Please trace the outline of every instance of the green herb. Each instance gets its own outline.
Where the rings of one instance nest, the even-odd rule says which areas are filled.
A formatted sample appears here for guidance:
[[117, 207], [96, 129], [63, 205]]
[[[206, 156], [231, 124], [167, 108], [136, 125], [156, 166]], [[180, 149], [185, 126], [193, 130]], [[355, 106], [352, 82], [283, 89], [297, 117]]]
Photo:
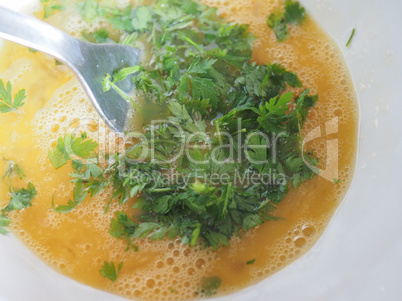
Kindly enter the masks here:
[[130, 101], [137, 110], [141, 110], [140, 109], [134, 99], [130, 97], [121, 90], [116, 84], [116, 82], [121, 81], [128, 77], [130, 75], [137, 72], [142, 69], [140, 66], [132, 66], [134, 67], [130, 67], [119, 70], [113, 77], [113, 80], [111, 80], [111, 76], [108, 74], [104, 77], [103, 82], [103, 92], [107, 92], [111, 89], [115, 90], [118, 93], [125, 99], [128, 101]]
[[117, 219], [112, 218], [109, 232], [113, 237], [118, 238], [124, 238], [127, 242], [127, 247], [126, 251], [127, 251], [132, 247], [134, 251], [138, 251], [138, 246], [133, 245], [131, 236], [132, 237], [133, 236], [135, 231], [137, 227], [137, 223], [128, 217], [126, 213], [117, 211], [115, 214], [117, 218]]
[[58, 1], [52, 0], [40, 0], [41, 3], [44, 10], [44, 14], [43, 17], [44, 19], [48, 18], [52, 15], [58, 11], [63, 10], [64, 10], [64, 6], [61, 5], [56, 2]]
[[153, 21], [150, 9], [148, 7], [144, 6], [139, 6], [133, 10], [132, 14], [133, 16], [131, 20], [131, 24], [134, 31], [142, 31], [147, 29], [149, 24]]
[[208, 297], [216, 294], [218, 290], [222, 283], [222, 282], [221, 278], [217, 276], [212, 276], [214, 277], [210, 277], [204, 278], [202, 282], [201, 283], [201, 293]]
[[55, 60], [55, 65], [58, 66], [63, 65], [63, 63], [58, 60]]
[[255, 263], [256, 259], [251, 260], [246, 262], [247, 265], [251, 265]]
[[[140, 97], [148, 104], [166, 108], [167, 119], [159, 124], [144, 125], [144, 138], [121, 153], [109, 154], [109, 163], [101, 169], [95, 159], [83, 161], [79, 158], [72, 160], [72, 181], [80, 193], [62, 209], [73, 210], [88, 193], [92, 196], [102, 193], [109, 187], [113, 191], [104, 211], [109, 209], [111, 203], [124, 204], [136, 198], [133, 207], [141, 211], [134, 217], [117, 210], [110, 226], [110, 235], [127, 241], [127, 248], [131, 247], [135, 239], [159, 240], [180, 237], [183, 244], [217, 248], [228, 245], [231, 238], [267, 222], [279, 219], [272, 214], [292, 186], [296, 188], [316, 174], [308, 167], [319, 163], [305, 148], [301, 130], [309, 112], [319, 97], [309, 94], [310, 89], [300, 89], [299, 93], [286, 93], [288, 87], [303, 88], [296, 74], [287, 70], [278, 64], [259, 65], [251, 61], [253, 36], [249, 33], [247, 25], [229, 24], [220, 18], [216, 9], [190, 1], [159, 0], [148, 6], [128, 7], [122, 10], [86, 0], [79, 7], [84, 19], [88, 13], [87, 4], [96, 6], [92, 18], [105, 17], [112, 27], [129, 33], [120, 42], [131, 46], [140, 40], [149, 50], [152, 61], [120, 70], [104, 78], [103, 87], [105, 91], [112, 89], [120, 92], [116, 84], [130, 76]], [[74, 152], [65, 149], [76, 138], [68, 136], [59, 139], [58, 146], [48, 154], [55, 168], [63, 166]], [[287, 16], [289, 23], [299, 22], [298, 14], [304, 15], [304, 10], [287, 0]], [[94, 145], [88, 151], [83, 158], [94, 152]], [[135, 103], [129, 96], [121, 93], [126, 99]]]
[[94, 43], [106, 43], [109, 39], [109, 31], [103, 28], [100, 29], [93, 32], [89, 32], [85, 30], [82, 32], [82, 36], [88, 41]]
[[102, 266], [102, 268], [100, 271], [101, 276], [102, 276], [114, 282], [118, 277], [122, 267], [123, 263], [121, 261], [117, 268], [117, 271], [113, 261], [109, 263], [106, 260]]
[[300, 6], [300, 2], [291, 0], [285, 0], [285, 11], [283, 12], [279, 11], [279, 10], [269, 16], [267, 20], [267, 25], [274, 30], [277, 40], [281, 42], [285, 41], [290, 35], [288, 32], [288, 24], [300, 25], [304, 21], [306, 16], [304, 8]]
[[341, 180], [334, 178], [333, 181], [336, 185], [337, 184], [341, 182]]
[[9, 205], [3, 209], [3, 212], [9, 213], [8, 212], [16, 210], [20, 210], [32, 206], [31, 202], [36, 197], [37, 193], [33, 184], [29, 182], [27, 188], [16, 189], [15, 188], [11, 194], [11, 199]]
[[6, 171], [3, 176], [3, 181], [8, 175], [9, 181], [9, 192], [11, 197], [9, 203], [6, 207], [2, 209], [2, 213], [5, 214], [15, 210], [19, 210], [30, 207], [32, 201], [35, 197], [37, 193], [33, 184], [29, 182], [27, 188], [12, 188], [12, 177], [15, 175], [21, 179], [26, 176], [18, 164], [10, 160], [7, 162], [8, 168], [7, 166]]
[[99, 16], [99, 8], [98, 1], [96, 0], [85, 0], [77, 3], [77, 7], [80, 11], [81, 15], [85, 21], [90, 22], [94, 20], [95, 18]]
[[39, 52], [37, 50], [30, 48], [28, 48], [28, 50], [30, 53], [34, 53]]
[[[93, 183], [93, 180], [102, 177], [103, 171], [98, 165], [98, 160], [93, 156], [97, 155], [94, 152], [98, 144], [87, 137], [86, 133], [82, 133], [77, 139], [74, 134], [68, 134], [58, 139], [58, 143], [56, 147], [49, 151], [48, 157], [54, 167], [58, 169], [65, 165], [71, 158], [72, 165], [74, 171], [71, 175], [73, 178], [72, 182], [74, 183], [73, 200], [70, 199], [66, 205], [59, 205], [56, 207], [54, 203], [54, 197], [52, 200], [52, 207], [56, 212], [63, 213], [68, 213], [74, 210], [87, 196], [89, 194], [93, 196], [97, 194], [107, 186], [103, 187], [97, 183]], [[72, 158], [74, 156], [81, 158], [86, 159], [85, 163], [82, 161]], [[90, 188], [85, 186], [90, 182], [93, 184]]]
[[[108, 185], [111, 185], [104, 176], [103, 171], [98, 165], [97, 159], [93, 158], [91, 159], [87, 159], [85, 163], [79, 160], [72, 160], [72, 167], [74, 172], [69, 175], [73, 178], [71, 181], [74, 185], [73, 196], [73, 200], [70, 199], [66, 205], [60, 205], [56, 207], [54, 203], [54, 196], [52, 202], [52, 207], [56, 212], [63, 213], [68, 213], [72, 211], [81, 203], [85, 200], [88, 195], [94, 196], [104, 191]], [[79, 152], [81, 155], [81, 157], [86, 157], [90, 153], [83, 152]], [[91, 140], [86, 140], [87, 145], [94, 144]]]
[[0, 78], [0, 113], [6, 113], [14, 111], [19, 108], [23, 106], [25, 103], [24, 101], [26, 97], [25, 90], [26, 89], [19, 90], [16, 95], [12, 99], [12, 86], [10, 82], [8, 81], [6, 87], [4, 84], [2, 80]]
[[74, 200], [69, 200], [67, 205], [60, 205], [56, 207], [54, 205], [54, 200], [52, 200], [52, 207], [56, 212], [63, 213], [68, 213], [72, 211], [85, 199], [88, 194], [88, 192], [84, 190], [84, 186], [82, 182], [78, 180], [75, 184], [75, 187], [73, 192], [73, 196]]
[[23, 171], [20, 167], [19, 164], [11, 160], [7, 160], [7, 165], [5, 173], [3, 175], [2, 180], [4, 180], [8, 175], [9, 181], [9, 190], [10, 194], [12, 190], [11, 183], [11, 182], [13, 175], [15, 175], [20, 179], [24, 178], [25, 176], [24, 172]]
[[276, 12], [270, 15], [267, 20], [267, 25], [274, 30], [274, 32], [278, 41], [282, 42], [286, 40], [290, 35], [288, 31], [287, 23], [284, 18], [284, 13], [280, 11], [276, 11]]
[[299, 1], [286, 0], [285, 3], [285, 14], [284, 16], [287, 23], [295, 24], [298, 25], [305, 20], [305, 10], [302, 6], [301, 8]]
[[76, 138], [74, 134], [68, 134], [63, 137], [59, 137], [57, 146], [52, 150], [49, 151], [48, 156], [53, 166], [58, 169], [65, 165], [69, 161], [73, 155], [86, 159], [88, 159], [94, 151], [98, 145], [97, 143], [87, 138], [85, 134], [77, 138]]
[[349, 47], [355, 34], [355, 30], [356, 32], [355, 27], [352, 31], [351, 35], [346, 45], [346, 47]]
[[9, 180], [9, 184], [10, 202], [6, 207], [2, 209], [2, 213], [5, 214], [15, 210], [19, 210], [30, 207], [33, 200], [37, 194], [36, 190], [33, 184], [29, 182], [27, 188], [12, 188], [12, 178], [15, 174], [20, 180], [26, 176], [18, 164], [10, 160], [7, 163], [8, 166], [3, 176], [3, 180], [8, 176]]
[[2, 178], [4, 180], [8, 175], [9, 181], [9, 185], [10, 201], [8, 205], [1, 210], [0, 217], [0, 234], [7, 234], [8, 232], [6, 228], [12, 221], [7, 217], [7, 213], [12, 211], [24, 209], [32, 206], [32, 200], [37, 196], [37, 192], [33, 184], [29, 182], [26, 188], [12, 188], [12, 179], [14, 175], [21, 179], [26, 176], [18, 164], [10, 160], [7, 163], [7, 167], [5, 172]]

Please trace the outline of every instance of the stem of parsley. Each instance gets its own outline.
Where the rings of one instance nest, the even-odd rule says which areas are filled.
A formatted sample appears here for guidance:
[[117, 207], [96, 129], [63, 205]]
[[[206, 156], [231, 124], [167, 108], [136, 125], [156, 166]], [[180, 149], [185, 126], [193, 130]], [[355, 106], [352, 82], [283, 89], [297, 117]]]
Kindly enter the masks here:
[[173, 190], [170, 188], [162, 188], [158, 189], [151, 189], [148, 191], [154, 193], [169, 192]]
[[116, 83], [110, 82], [111, 85], [116, 92], [126, 100], [131, 102], [132, 103], [136, 110], [140, 111], [141, 110], [139, 106], [135, 103], [134, 99], [130, 97], [115, 84]]
[[353, 38], [355, 34], [355, 30], [356, 32], [355, 28], [354, 28], [348, 41], [346, 45], [346, 47], [349, 47]]
[[215, 121], [216, 133], [216, 135], [218, 139], [219, 145], [222, 145], [222, 139], [220, 127], [219, 121]]

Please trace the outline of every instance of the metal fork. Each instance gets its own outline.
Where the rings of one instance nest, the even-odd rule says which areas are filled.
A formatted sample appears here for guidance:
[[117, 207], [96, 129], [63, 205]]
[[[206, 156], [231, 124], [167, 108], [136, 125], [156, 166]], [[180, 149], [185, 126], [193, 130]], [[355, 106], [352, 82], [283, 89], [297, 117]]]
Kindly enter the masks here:
[[[110, 128], [118, 132], [124, 132], [129, 129], [131, 122], [132, 114], [130, 114], [130, 103], [113, 90], [103, 93], [102, 80], [108, 72], [111, 76], [115, 70], [136, 65], [140, 62], [141, 50], [129, 46], [109, 44], [96, 44], [84, 42], [75, 38], [52, 26], [35, 18], [15, 12], [0, 6], [0, 37], [48, 54], [70, 67], [80, 81], [89, 98], [99, 114]], [[124, 92], [131, 93], [134, 87], [133, 82], [128, 78], [118, 85]]]

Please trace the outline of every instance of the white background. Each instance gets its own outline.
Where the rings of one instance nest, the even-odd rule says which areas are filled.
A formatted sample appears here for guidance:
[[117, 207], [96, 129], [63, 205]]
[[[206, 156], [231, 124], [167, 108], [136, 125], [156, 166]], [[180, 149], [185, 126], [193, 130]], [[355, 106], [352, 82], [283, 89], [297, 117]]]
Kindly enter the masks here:
[[[402, 178], [400, 174], [402, 170], [402, 95], [402, 40], [400, 31], [402, 27], [402, 0], [300, 0], [308, 11], [335, 40], [343, 53], [351, 72], [358, 93], [361, 118], [358, 158], [354, 182], [346, 198], [318, 243], [302, 258], [264, 281], [239, 293], [218, 299], [230, 301], [261, 300], [315, 300], [320, 301], [351, 300], [355, 301], [388, 300], [402, 300]], [[58, 301], [71, 300], [100, 301], [104, 300], [115, 301], [124, 299], [87, 287], [54, 272], [11, 236], [0, 236], [0, 301]], [[13, 1], [0, 0], [0, 5], [17, 8], [29, 0]], [[353, 28], [358, 29], [350, 47], [346, 49], [345, 44]]]

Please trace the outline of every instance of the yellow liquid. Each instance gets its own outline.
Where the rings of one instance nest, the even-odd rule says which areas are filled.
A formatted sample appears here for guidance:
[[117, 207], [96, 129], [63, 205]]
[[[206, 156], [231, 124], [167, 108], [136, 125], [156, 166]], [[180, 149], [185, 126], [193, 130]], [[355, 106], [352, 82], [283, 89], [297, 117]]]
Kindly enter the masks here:
[[[251, 30], [258, 38], [254, 48], [253, 59], [259, 63], [278, 62], [298, 74], [303, 84], [319, 96], [319, 102], [310, 114], [304, 129], [305, 135], [318, 128], [322, 135], [306, 144], [306, 149], [313, 149], [319, 158], [323, 175], [333, 175], [332, 171], [338, 169], [339, 184], [319, 176], [290, 192], [275, 211], [275, 215], [284, 219], [267, 223], [239, 238], [232, 239], [230, 247], [224, 247], [215, 252], [182, 246], [179, 241], [167, 240], [152, 242], [141, 240], [133, 242], [140, 247], [139, 252], [125, 251], [126, 243], [111, 236], [108, 232], [110, 221], [115, 210], [129, 211], [133, 201], [125, 206], [113, 205], [107, 214], [102, 213], [109, 195], [86, 200], [73, 212], [65, 215], [54, 212], [50, 207], [53, 196], [56, 204], [66, 204], [72, 197], [72, 187], [69, 181], [70, 165], [56, 171], [47, 158], [47, 152], [65, 132], [72, 128], [88, 132], [92, 138], [99, 141], [101, 151], [106, 152], [118, 148], [120, 140], [106, 129], [105, 125], [99, 119], [74, 76], [63, 66], [56, 67], [52, 59], [40, 53], [30, 53], [27, 48], [7, 43], [1, 52], [0, 69], [0, 78], [13, 83], [13, 94], [25, 87], [28, 96], [26, 105], [17, 113], [0, 114], [0, 171], [4, 169], [6, 162], [3, 158], [18, 161], [28, 177], [22, 181], [13, 179], [13, 186], [21, 187], [31, 180], [39, 193], [30, 208], [11, 214], [13, 234], [23, 241], [28, 247], [53, 268], [64, 274], [85, 284], [129, 298], [145, 300], [183, 300], [195, 298], [202, 278], [210, 276], [218, 276], [223, 280], [218, 294], [228, 294], [258, 282], [287, 265], [306, 252], [319, 237], [339, 204], [351, 182], [355, 161], [357, 134], [357, 102], [349, 74], [338, 49], [331, 40], [309, 16], [301, 27], [291, 27], [291, 36], [285, 43], [278, 43], [273, 33], [265, 24], [266, 17], [280, 5], [280, 1], [205, 1], [205, 3], [219, 7], [225, 17], [231, 21], [250, 24]], [[121, 273], [115, 283], [104, 278], [98, 273], [104, 261], [124, 262]], [[0, 206], [7, 205], [9, 199], [7, 181], [3, 180], [0, 184]], [[55, 25], [61, 22], [74, 23], [74, 19], [59, 15], [50, 19]], [[339, 162], [325, 164], [337, 145]], [[66, 30], [73, 34], [80, 31], [67, 26]], [[255, 264], [246, 264], [254, 258]]]

